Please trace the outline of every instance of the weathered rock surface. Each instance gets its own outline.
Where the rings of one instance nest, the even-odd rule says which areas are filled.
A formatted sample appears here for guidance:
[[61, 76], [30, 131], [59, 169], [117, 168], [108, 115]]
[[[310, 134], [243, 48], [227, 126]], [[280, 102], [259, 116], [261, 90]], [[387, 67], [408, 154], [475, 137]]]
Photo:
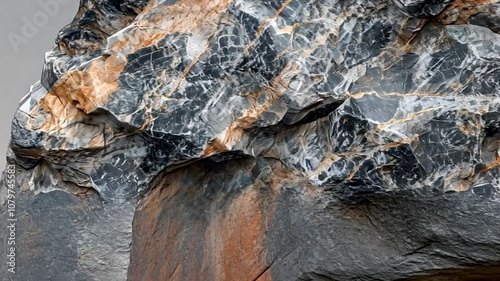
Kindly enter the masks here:
[[[83, 0], [75, 20], [60, 32], [53, 50], [47, 53], [42, 78], [24, 99], [13, 121], [9, 163], [17, 166], [18, 260], [17, 275], [8, 274], [5, 268], [0, 269], [2, 280], [400, 280], [500, 280], [500, 2], [495, 0], [361, 0], [357, 1], [317, 0], [110, 1], [106, 0]], [[1, 208], [4, 222], [8, 215], [6, 203]], [[5, 200], [7, 192], [4, 186], [0, 194]]]

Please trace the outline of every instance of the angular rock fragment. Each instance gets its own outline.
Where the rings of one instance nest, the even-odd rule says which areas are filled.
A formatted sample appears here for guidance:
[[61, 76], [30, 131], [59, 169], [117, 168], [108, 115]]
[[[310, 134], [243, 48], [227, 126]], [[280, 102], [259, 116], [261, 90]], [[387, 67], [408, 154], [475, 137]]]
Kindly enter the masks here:
[[432, 16], [436, 16], [440, 14], [449, 3], [453, 2], [450, 0], [394, 0], [395, 3], [406, 13], [410, 16], [415, 17]]

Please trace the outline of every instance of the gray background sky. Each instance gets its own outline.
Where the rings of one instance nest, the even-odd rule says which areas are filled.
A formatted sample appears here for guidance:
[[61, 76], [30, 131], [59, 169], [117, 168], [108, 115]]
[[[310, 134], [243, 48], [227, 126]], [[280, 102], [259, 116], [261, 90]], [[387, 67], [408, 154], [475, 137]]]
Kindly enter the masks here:
[[[45, 52], [51, 49], [59, 30], [71, 21], [74, 17], [78, 8], [79, 0], [2, 0], [0, 4], [1, 32], [0, 51], [2, 59], [0, 66], [0, 79], [2, 91], [0, 98], [0, 172], [5, 166], [5, 156], [10, 137], [11, 121], [20, 100], [29, 90], [31, 84], [40, 79], [41, 71]], [[25, 24], [23, 17], [31, 22], [38, 16], [40, 20], [34, 25], [37, 30], [33, 38], [27, 38], [25, 42], [18, 47], [17, 53], [9, 40], [9, 33], [13, 33], [23, 37], [22, 29]], [[50, 15], [43, 8], [43, 3], [54, 2], [58, 9], [48, 10]], [[44, 24], [44, 18], [41, 13], [46, 15], [46, 23]]]

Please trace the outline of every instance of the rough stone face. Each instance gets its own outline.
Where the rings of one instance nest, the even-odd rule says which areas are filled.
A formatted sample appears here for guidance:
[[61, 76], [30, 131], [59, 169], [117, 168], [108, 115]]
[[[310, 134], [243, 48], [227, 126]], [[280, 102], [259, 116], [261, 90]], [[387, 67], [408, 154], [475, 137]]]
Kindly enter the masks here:
[[[349, 1], [327, 0], [294, 0], [132, 1], [82, 0], [76, 19], [59, 33], [54, 49], [47, 53], [41, 80], [22, 101], [14, 119], [8, 162], [17, 169], [18, 275], [8, 275], [5, 267], [0, 269], [1, 280], [330, 280], [496, 280], [500, 279], [500, 4], [497, 0], [369, 0]], [[2, 219], [7, 220], [7, 204], [2, 205]], [[6, 200], [5, 183], [0, 194]]]

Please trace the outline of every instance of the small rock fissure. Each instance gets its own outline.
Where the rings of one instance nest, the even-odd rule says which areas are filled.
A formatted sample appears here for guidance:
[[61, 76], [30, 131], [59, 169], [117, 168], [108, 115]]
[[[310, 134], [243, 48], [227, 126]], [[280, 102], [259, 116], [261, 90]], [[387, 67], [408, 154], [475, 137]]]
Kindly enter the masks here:
[[438, 270], [431, 272], [423, 272], [421, 276], [417, 276], [401, 279], [396, 280], [399, 281], [497, 281], [500, 274], [500, 266], [496, 266], [482, 267], [475, 267], [460, 269]]
[[326, 117], [339, 108], [343, 103], [344, 105], [345, 100], [337, 100], [333, 101], [325, 101], [315, 104], [308, 108], [303, 110], [303, 112], [298, 116], [302, 115], [303, 117], [298, 121], [293, 124], [296, 125], [301, 125], [314, 122], [319, 119]]
[[307, 124], [328, 116], [335, 111], [341, 106], [345, 103], [346, 99], [328, 99], [316, 103], [308, 107], [301, 110], [297, 115], [293, 117], [293, 121], [288, 125], [302, 125]]

